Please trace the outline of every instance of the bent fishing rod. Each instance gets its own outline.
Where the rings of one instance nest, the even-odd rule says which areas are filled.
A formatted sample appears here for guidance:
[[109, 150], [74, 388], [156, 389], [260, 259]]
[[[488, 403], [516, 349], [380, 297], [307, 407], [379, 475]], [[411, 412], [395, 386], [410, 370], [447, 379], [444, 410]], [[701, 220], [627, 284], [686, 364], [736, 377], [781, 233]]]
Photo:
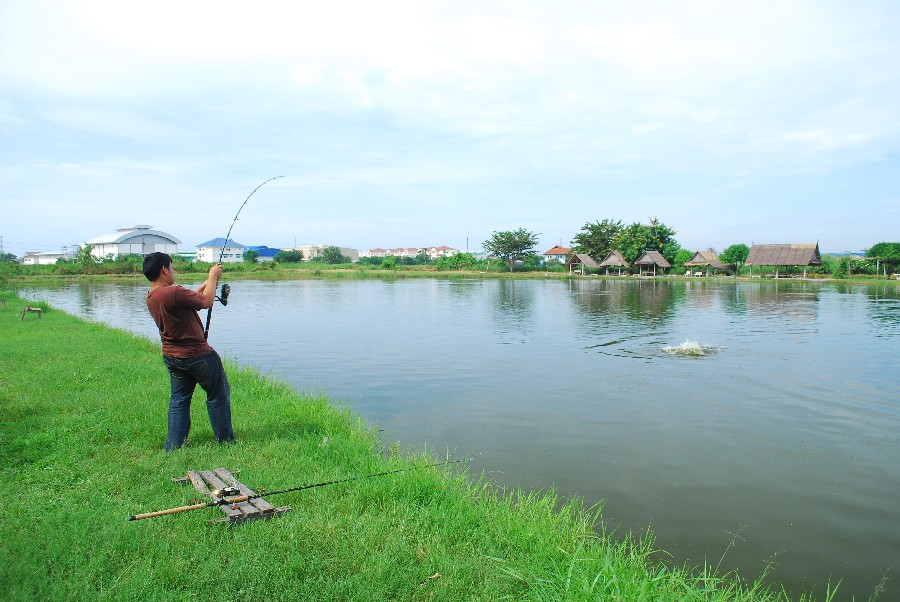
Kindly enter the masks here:
[[[282, 176], [275, 176], [265, 181], [256, 187], [246, 198], [239, 208], [227, 233], [221, 250], [219, 259], [217, 263], [221, 265], [225, 249], [229, 241], [232, 230], [242, 210], [252, 196], [264, 185], [273, 180], [284, 177]], [[230, 285], [223, 284], [220, 296], [214, 298], [220, 301], [223, 305], [227, 305], [228, 297], [230, 293]], [[213, 307], [211, 305], [208, 309], [204, 333], [204, 340], [208, 340], [208, 335]]]
[[228, 487], [211, 492], [217, 499], [211, 501], [157, 511], [133, 515], [129, 517], [129, 521], [145, 519], [160, 516], [214, 507], [241, 503], [254, 499], [278, 495], [358, 480], [368, 479], [421, 468], [427, 468], [452, 464], [461, 462], [461, 460], [453, 460], [417, 467], [417, 466], [352, 477], [313, 484], [306, 484], [276, 491], [256, 493], [251, 495], [233, 495], [240, 492], [237, 487]]

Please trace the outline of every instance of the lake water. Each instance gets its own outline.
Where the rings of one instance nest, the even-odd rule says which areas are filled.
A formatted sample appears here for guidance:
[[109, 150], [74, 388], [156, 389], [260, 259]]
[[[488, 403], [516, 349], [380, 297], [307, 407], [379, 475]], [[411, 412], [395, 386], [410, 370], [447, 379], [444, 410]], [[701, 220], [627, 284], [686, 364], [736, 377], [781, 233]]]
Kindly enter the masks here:
[[[589, 505], [602, 501], [609, 526], [639, 532], [651, 526], [659, 546], [679, 562], [718, 564], [753, 579], [771, 562], [773, 576], [796, 593], [842, 580], [837, 600], [864, 599], [888, 576], [882, 599], [900, 600], [900, 289], [889, 286], [848, 286], [831, 283], [582, 279], [573, 281], [400, 279], [396, 280], [233, 282], [229, 306], [215, 305], [209, 340], [223, 355], [281, 377], [302, 390], [322, 390], [379, 426], [386, 441], [471, 459], [472, 473], [485, 472], [496, 484], [529, 489], [555, 487], [563, 497], [579, 496]], [[24, 297], [43, 299], [71, 313], [159, 339], [144, 305], [143, 285], [79, 284], [19, 290]], [[673, 353], [665, 348], [706, 350], [702, 356]], [[166, 400], [160, 399], [159, 421], [164, 421]], [[240, 415], [241, 399], [234, 399], [235, 415]]]

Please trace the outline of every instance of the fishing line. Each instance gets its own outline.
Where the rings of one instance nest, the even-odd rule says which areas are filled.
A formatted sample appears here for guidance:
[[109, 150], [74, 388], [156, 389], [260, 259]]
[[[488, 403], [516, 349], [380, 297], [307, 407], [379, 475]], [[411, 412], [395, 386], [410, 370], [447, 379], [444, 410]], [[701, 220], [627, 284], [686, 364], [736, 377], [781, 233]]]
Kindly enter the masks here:
[[[249, 200], [257, 190], [269, 182], [276, 179], [284, 177], [282, 176], [275, 176], [265, 181], [256, 187], [246, 198], [239, 208], [228, 230], [221, 250], [219, 259], [217, 263], [221, 265], [225, 249], [228, 243], [233, 228], [242, 210]], [[230, 291], [230, 287], [226, 288], [227, 284], [223, 284], [220, 297], [216, 297], [223, 305], [227, 305], [227, 301]], [[207, 314], [204, 335], [204, 340], [208, 340], [208, 335], [213, 306], [209, 306]]]

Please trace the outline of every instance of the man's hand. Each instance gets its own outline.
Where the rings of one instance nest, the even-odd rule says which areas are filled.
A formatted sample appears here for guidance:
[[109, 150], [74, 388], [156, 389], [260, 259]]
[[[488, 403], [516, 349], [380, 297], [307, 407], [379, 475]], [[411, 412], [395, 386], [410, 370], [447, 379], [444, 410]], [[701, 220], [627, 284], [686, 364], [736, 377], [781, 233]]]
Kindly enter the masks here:
[[208, 277], [209, 281], [210, 279], [215, 285], [221, 277], [223, 268], [221, 264], [216, 264], [211, 267], [209, 271]]
[[201, 293], [204, 297], [203, 308], [210, 308], [214, 304], [217, 286], [217, 285], [222, 273], [222, 264], [216, 264], [211, 267], [209, 271], [207, 280], [198, 288], [196, 292]]

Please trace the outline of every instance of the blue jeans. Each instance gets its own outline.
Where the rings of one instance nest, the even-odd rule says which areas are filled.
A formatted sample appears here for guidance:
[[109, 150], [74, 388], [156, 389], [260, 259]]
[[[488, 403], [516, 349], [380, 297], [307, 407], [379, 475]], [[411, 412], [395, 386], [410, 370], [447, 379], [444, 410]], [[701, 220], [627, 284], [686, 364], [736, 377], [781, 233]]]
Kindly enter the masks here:
[[166, 451], [171, 451], [182, 446], [187, 438], [191, 423], [190, 406], [195, 387], [198, 383], [207, 395], [207, 410], [214, 435], [220, 443], [234, 441], [234, 434], [232, 428], [230, 400], [230, 386], [220, 356], [213, 351], [207, 355], [191, 358], [177, 358], [163, 355], [164, 362], [170, 373], [171, 396], [168, 417], [168, 432], [165, 444]]

